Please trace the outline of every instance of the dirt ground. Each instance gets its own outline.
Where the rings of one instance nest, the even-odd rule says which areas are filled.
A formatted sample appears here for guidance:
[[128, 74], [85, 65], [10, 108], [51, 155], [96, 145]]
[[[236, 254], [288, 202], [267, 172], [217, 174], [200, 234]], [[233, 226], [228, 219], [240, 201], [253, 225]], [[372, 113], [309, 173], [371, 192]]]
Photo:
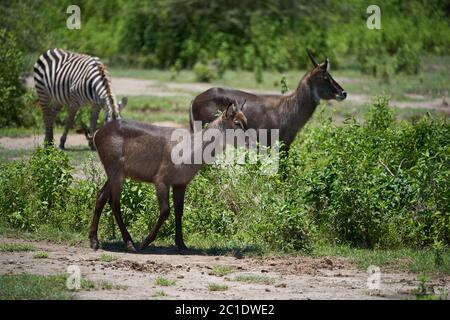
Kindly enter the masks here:
[[[182, 255], [177, 254], [174, 247], [161, 248], [151, 247], [139, 254], [122, 252], [116, 249], [94, 251], [86, 247], [59, 245], [43, 242], [28, 241], [0, 236], [0, 243], [31, 243], [37, 250], [26, 252], [0, 252], [0, 274], [38, 274], [42, 275], [67, 274], [67, 268], [71, 265], [79, 266], [83, 277], [96, 282], [106, 281], [111, 284], [123, 287], [111, 290], [77, 291], [76, 296], [80, 299], [252, 299], [264, 300], [273, 299], [399, 299], [412, 298], [411, 291], [418, 286], [417, 275], [405, 272], [396, 272], [381, 270], [380, 285], [378, 290], [370, 290], [367, 284], [369, 273], [364, 270], [359, 270], [346, 259], [332, 257], [314, 258], [301, 256], [278, 258], [250, 258], [239, 256], [207, 255], [195, 251]], [[450, 290], [450, 278], [446, 277], [430, 281], [430, 285]], [[228, 266], [232, 268], [232, 273], [221, 277], [213, 274], [212, 269], [217, 266]], [[176, 284], [169, 286], [160, 286], [154, 283], [158, 277], [174, 280]], [[209, 284], [228, 285], [227, 291], [209, 291]], [[38, 259], [32, 257], [38, 250], [48, 252], [48, 258]], [[108, 263], [98, 260], [102, 254], [112, 255], [116, 259]], [[236, 277], [249, 276], [256, 280], [248, 282], [236, 281]], [[165, 291], [166, 296], [157, 295], [161, 291]]]
[[[116, 95], [123, 96], [149, 95], [162, 97], [177, 96], [192, 96], [192, 94], [197, 94], [217, 85], [210, 83], [176, 83], [172, 82], [162, 83], [153, 80], [149, 80], [120, 77], [116, 77], [112, 79], [112, 85], [113, 91]], [[409, 98], [416, 101], [403, 101], [401, 102], [391, 101], [391, 105], [401, 108], [410, 109], [427, 109], [450, 113], [450, 109], [448, 97], [434, 99], [421, 95], [409, 95]], [[348, 95], [347, 100], [351, 102], [359, 104], [363, 103], [367, 103], [371, 101], [371, 97], [368, 95], [353, 93]], [[263, 90], [240, 88], [240, 90], [256, 93], [267, 94], [279, 94], [279, 91]], [[337, 81], [343, 84], [357, 80], [349, 78], [341, 78]], [[33, 79], [29, 77], [26, 80], [27, 87], [33, 88], [34, 84]]]

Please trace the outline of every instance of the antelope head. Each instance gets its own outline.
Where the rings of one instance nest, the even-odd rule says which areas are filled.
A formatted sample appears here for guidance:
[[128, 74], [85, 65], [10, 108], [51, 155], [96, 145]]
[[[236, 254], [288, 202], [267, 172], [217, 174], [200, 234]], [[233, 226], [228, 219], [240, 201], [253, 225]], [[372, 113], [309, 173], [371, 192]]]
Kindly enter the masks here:
[[246, 102], [246, 99], [239, 107], [237, 101], [230, 103], [227, 107], [225, 111], [222, 115], [222, 120], [224, 125], [224, 129], [238, 129], [247, 130], [247, 119], [243, 112], [244, 107]]
[[344, 100], [347, 96], [346, 92], [332, 77], [330, 73], [330, 63], [327, 57], [324, 62], [318, 63], [309, 50], [307, 52], [310, 59], [314, 66], [314, 69], [310, 73], [309, 77], [316, 100], [324, 99], [325, 100], [330, 100], [334, 99], [338, 101]]

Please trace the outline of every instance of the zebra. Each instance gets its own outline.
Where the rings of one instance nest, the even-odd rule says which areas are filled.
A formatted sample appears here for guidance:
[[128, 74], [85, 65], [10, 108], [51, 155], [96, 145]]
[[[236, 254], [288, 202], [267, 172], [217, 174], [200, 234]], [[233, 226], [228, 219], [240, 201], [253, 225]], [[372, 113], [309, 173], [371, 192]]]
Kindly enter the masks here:
[[68, 106], [69, 115], [65, 125], [64, 133], [61, 137], [59, 147], [64, 150], [68, 131], [73, 125], [75, 117], [80, 107], [84, 105], [92, 105], [92, 112], [90, 122], [90, 134], [86, 133], [91, 150], [95, 150], [93, 139], [99, 113], [103, 106], [106, 110], [106, 121], [120, 118], [120, 112], [125, 106], [127, 102], [126, 96], [117, 104], [111, 89], [111, 82], [104, 64], [96, 57], [56, 48], [47, 51], [40, 56], [34, 66], [34, 81], [39, 103], [43, 111], [45, 130], [45, 144], [53, 144], [53, 127], [56, 115], [64, 105]]

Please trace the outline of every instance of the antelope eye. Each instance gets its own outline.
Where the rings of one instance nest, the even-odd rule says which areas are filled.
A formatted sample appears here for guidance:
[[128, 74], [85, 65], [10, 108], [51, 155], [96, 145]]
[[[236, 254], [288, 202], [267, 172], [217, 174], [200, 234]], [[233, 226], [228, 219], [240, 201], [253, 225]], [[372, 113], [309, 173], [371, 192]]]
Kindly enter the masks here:
[[328, 77], [326, 76], [323, 77], [324, 80], [328, 80]]

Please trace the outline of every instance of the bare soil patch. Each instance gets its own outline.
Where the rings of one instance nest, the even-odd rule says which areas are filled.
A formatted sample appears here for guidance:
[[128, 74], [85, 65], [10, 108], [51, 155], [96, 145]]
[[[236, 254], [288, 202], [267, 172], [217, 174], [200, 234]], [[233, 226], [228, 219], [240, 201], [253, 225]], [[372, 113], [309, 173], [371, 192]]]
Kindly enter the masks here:
[[[34, 252], [0, 252], [0, 274], [66, 274], [68, 265], [79, 265], [83, 277], [96, 282], [107, 282], [120, 288], [108, 290], [77, 291], [76, 296], [81, 299], [261, 299], [377, 299], [412, 298], [410, 291], [418, 286], [417, 275], [405, 272], [382, 271], [380, 290], [370, 291], [367, 286], [368, 274], [363, 270], [358, 270], [348, 259], [331, 257], [316, 258], [300, 256], [294, 256], [263, 258], [236, 257], [223, 255], [206, 255], [193, 250], [185, 255], [177, 255], [174, 248], [165, 248], [151, 247], [142, 253], [136, 254], [113, 250], [100, 250], [96, 252], [86, 247], [61, 245], [38, 241], [28, 241], [0, 236], [0, 243], [30, 243], [39, 251], [48, 252], [48, 258], [42, 259], [33, 258]], [[232, 273], [222, 277], [214, 275], [211, 271], [218, 266], [230, 266]], [[450, 289], [449, 277], [431, 280], [435, 284]], [[209, 284], [228, 285], [228, 291], [209, 291]], [[169, 286], [156, 285], [155, 280], [162, 277], [176, 282]], [[114, 260], [110, 262], [102, 262], [99, 257], [105, 254], [113, 256]], [[251, 281], [235, 281], [244, 276]], [[167, 296], [159, 295], [162, 290]]]

